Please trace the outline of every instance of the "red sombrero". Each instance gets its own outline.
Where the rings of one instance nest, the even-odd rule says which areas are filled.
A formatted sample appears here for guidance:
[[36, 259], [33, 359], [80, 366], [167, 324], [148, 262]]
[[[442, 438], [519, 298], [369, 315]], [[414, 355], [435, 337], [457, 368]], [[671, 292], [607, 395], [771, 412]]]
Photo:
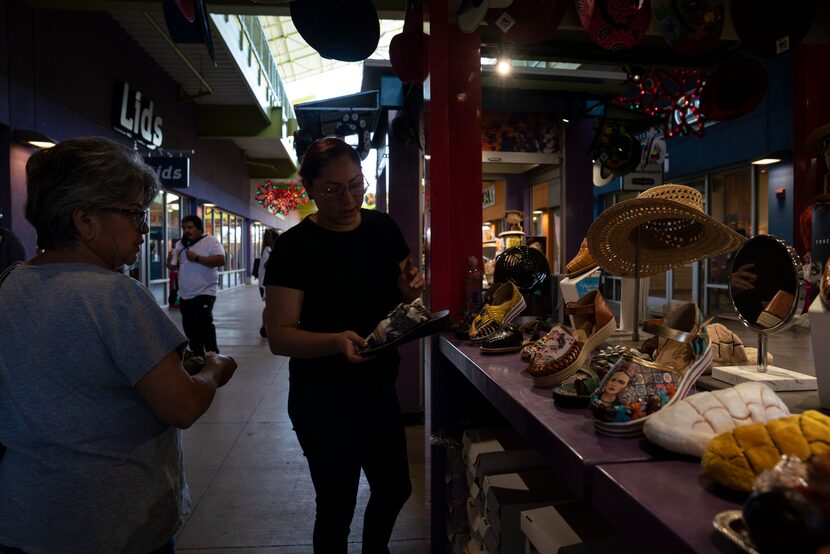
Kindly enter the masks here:
[[702, 90], [700, 98], [700, 111], [708, 120], [721, 121], [737, 118], [753, 111], [764, 97], [767, 89], [767, 76], [766, 71], [762, 64], [754, 60], [742, 58], [724, 62], [718, 65], [714, 72], [707, 80]]
[[564, 14], [566, 4], [564, 0], [514, 0], [508, 7], [500, 9], [491, 9], [487, 12], [486, 21], [501, 36], [508, 42], [516, 44], [531, 44], [551, 39]]
[[606, 50], [623, 50], [632, 48], [641, 41], [649, 27], [651, 19], [651, 9], [648, 1], [638, 0], [577, 0], [576, 4], [579, 17], [583, 27], [588, 33], [591, 40]]
[[725, 0], [651, 0], [653, 15], [664, 38], [674, 49], [688, 56], [697, 56], [711, 52], [717, 47], [723, 28], [725, 8]]
[[731, 14], [735, 31], [743, 45], [749, 50], [758, 55], [767, 58], [783, 53], [795, 47], [807, 34], [815, 16], [817, 0], [801, 0], [791, 5], [785, 5], [779, 0], [731, 0]]

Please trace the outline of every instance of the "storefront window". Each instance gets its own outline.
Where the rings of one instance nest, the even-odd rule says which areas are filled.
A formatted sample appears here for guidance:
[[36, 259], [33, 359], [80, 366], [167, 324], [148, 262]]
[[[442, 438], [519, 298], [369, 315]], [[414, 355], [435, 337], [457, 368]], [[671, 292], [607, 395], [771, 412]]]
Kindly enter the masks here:
[[205, 206], [204, 211], [204, 216], [203, 220], [205, 233], [209, 234], [219, 239], [216, 235], [214, 223], [214, 208], [211, 206]]
[[162, 279], [166, 278], [164, 261], [166, 256], [165, 239], [165, 222], [164, 193], [160, 192], [151, 204], [149, 222], [150, 231], [147, 238], [149, 249], [149, 275], [150, 281]]
[[168, 192], [166, 196], [167, 230], [167, 242], [169, 251], [173, 249], [176, 243], [181, 237], [181, 225], [182, 203], [181, 199], [178, 195]]
[[[710, 175], [710, 192], [708, 200], [708, 209], [711, 216], [740, 234], [747, 237], [752, 235], [752, 190], [751, 165]], [[728, 295], [728, 272], [733, 254], [726, 254], [709, 259], [707, 263], [707, 272], [706, 311], [712, 315], [732, 312], [732, 305]]]

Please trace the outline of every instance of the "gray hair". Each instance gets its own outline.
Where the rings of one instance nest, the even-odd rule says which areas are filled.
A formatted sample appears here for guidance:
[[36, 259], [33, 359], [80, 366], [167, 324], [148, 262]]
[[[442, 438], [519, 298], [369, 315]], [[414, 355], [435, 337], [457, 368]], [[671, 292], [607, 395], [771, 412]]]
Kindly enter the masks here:
[[101, 137], [85, 137], [61, 142], [52, 148], [39, 150], [32, 155], [26, 164], [27, 196], [25, 215], [37, 232], [37, 246], [42, 249], [57, 249], [71, 244], [77, 237], [72, 218], [77, 209], [99, 209], [117, 206], [140, 198], [142, 209], [147, 209], [155, 198], [161, 188], [155, 173], [143, 160], [139, 153], [127, 147]]

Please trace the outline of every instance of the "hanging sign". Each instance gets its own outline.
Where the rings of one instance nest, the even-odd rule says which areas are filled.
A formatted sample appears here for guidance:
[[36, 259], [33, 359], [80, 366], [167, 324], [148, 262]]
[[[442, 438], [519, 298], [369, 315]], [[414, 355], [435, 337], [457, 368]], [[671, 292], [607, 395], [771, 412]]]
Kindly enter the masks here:
[[161, 146], [163, 138], [162, 125], [163, 121], [162, 117], [154, 113], [155, 107], [154, 102], [143, 96], [141, 92], [133, 88], [127, 82], [117, 82], [113, 96], [112, 121], [113, 129], [137, 141], [152, 150]]
[[185, 188], [189, 187], [189, 158], [183, 157], [172, 158], [170, 157], [145, 157], [144, 160], [155, 172], [159, 180], [163, 187], [180, 188]]

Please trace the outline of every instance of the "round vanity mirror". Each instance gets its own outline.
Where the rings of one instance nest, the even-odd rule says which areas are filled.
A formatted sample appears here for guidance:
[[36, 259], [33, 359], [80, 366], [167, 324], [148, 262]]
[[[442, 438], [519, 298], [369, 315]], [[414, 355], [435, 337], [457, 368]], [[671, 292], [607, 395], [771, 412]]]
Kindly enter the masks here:
[[729, 292], [734, 308], [742, 322], [750, 328], [760, 333], [769, 334], [780, 332], [791, 325], [795, 317], [803, 307], [804, 297], [801, 266], [796, 251], [782, 239], [767, 235], [759, 235], [747, 241], [737, 252], [731, 263], [730, 271]]
[[741, 321], [748, 327], [758, 332], [758, 344], [757, 371], [767, 372], [766, 340], [768, 335], [783, 331], [793, 323], [794, 319], [802, 310], [805, 296], [800, 263], [796, 251], [782, 239], [768, 235], [759, 235], [747, 241], [737, 252], [730, 267], [729, 293], [733, 306]]

